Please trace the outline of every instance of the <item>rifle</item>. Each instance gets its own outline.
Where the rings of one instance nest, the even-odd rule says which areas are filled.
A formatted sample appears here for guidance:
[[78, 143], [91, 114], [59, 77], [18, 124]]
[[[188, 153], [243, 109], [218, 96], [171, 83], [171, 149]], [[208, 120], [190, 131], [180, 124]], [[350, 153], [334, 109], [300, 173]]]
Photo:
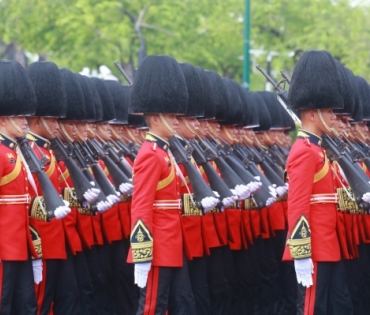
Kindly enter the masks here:
[[98, 135], [96, 135], [101, 143], [102, 144], [102, 148], [108, 155], [124, 174], [128, 179], [132, 178], [132, 170], [131, 168], [126, 161], [123, 161], [120, 157], [115, 151], [113, 147], [105, 141]]
[[111, 184], [98, 163], [95, 160], [89, 148], [85, 142], [77, 142], [76, 144], [82, 154], [87, 165], [90, 166], [93, 172], [94, 176], [105, 196], [114, 195], [116, 197], [117, 193], [113, 188]]
[[16, 139], [20, 149], [24, 157], [31, 172], [35, 174], [37, 177], [41, 186], [42, 193], [44, 200], [46, 211], [46, 215], [47, 221], [51, 221], [51, 219], [55, 217], [54, 212], [57, 208], [65, 205], [49, 178], [44, 171], [44, 163], [40, 160], [38, 158], [29, 143], [29, 141], [26, 137], [22, 137]]
[[201, 202], [204, 198], [208, 197], [212, 197], [216, 198], [214, 193], [204, 180], [200, 173], [191, 162], [191, 154], [185, 150], [179, 140], [176, 136], [172, 136], [169, 140], [170, 148], [171, 146], [171, 151], [175, 159], [176, 163], [183, 165], [188, 175], [188, 177], [192, 186], [193, 191], [196, 202], [196, 206], [202, 210]]
[[288, 101], [288, 93], [285, 89], [280, 86], [281, 83], [285, 83], [287, 81], [283, 80], [281, 81], [277, 84], [263, 69], [260, 65], [255, 66], [265, 77], [272, 85], [274, 89], [277, 93], [277, 98], [278, 100], [284, 108], [293, 119], [295, 122], [301, 126], [301, 122], [297, 115], [290, 109], [287, 107]]
[[117, 190], [118, 190], [120, 185], [124, 183], [128, 183], [132, 181], [128, 178], [111, 158], [104, 152], [99, 143], [98, 144], [95, 140], [87, 139], [86, 142], [93, 154], [93, 157], [97, 160], [102, 159], [108, 170], [114, 184]]

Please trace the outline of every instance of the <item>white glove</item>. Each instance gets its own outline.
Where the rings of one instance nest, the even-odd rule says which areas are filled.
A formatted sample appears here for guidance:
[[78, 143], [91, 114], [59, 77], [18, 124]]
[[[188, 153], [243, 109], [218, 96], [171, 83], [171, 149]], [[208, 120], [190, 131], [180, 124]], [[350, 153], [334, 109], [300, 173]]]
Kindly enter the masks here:
[[67, 207], [71, 206], [70, 205], [69, 201], [65, 200], [63, 200], [65, 206]]
[[201, 204], [205, 212], [207, 212], [215, 207], [219, 202], [220, 201], [216, 198], [212, 197], [206, 197], [201, 200]]
[[285, 186], [278, 186], [276, 189], [276, 191], [277, 195], [281, 197], [282, 196], [286, 194], [287, 190]]
[[126, 195], [131, 195], [133, 191], [134, 186], [132, 184], [128, 183], [124, 183], [119, 186], [119, 189], [122, 194], [128, 196]]
[[313, 285], [313, 282], [312, 275], [314, 272], [314, 268], [313, 263], [311, 258], [305, 258], [303, 259], [295, 259], [294, 261], [294, 265], [297, 279], [298, 283], [307, 288], [308, 288]]
[[274, 197], [269, 197], [266, 202], [266, 206], [268, 207], [272, 205], [272, 204], [276, 202], [276, 198]]
[[100, 192], [100, 190], [95, 188], [90, 188], [92, 189], [88, 189], [83, 195], [87, 203], [92, 203], [97, 199]]
[[237, 201], [237, 197], [235, 196], [231, 196], [233, 197], [227, 197], [222, 200], [222, 203], [225, 208], [227, 208], [231, 206], [235, 201], [235, 197]]
[[269, 189], [270, 195], [274, 197], [276, 199], [277, 195], [276, 188], [274, 186], [270, 186], [268, 187]]
[[36, 260], [32, 260], [33, 274], [34, 278], [34, 282], [35, 284], [39, 284], [42, 280], [42, 275], [43, 267], [41, 258]]
[[362, 197], [362, 200], [366, 202], [370, 202], [370, 192], [365, 193]]
[[[71, 209], [67, 206], [58, 206], [54, 211], [54, 215], [56, 219], [60, 219], [64, 217], [70, 213], [71, 211]], [[68, 203], [69, 206], [69, 202], [65, 201], [63, 202]]]
[[111, 203], [113, 204], [111, 205], [113, 205], [119, 202], [120, 200], [120, 198], [116, 195], [109, 195], [105, 198]]
[[145, 288], [147, 284], [148, 274], [151, 268], [151, 262], [146, 262], [144, 263], [135, 263], [134, 266], [134, 283], [138, 285], [139, 288]]
[[254, 181], [256, 182], [250, 182], [247, 186], [252, 194], [253, 193], [255, 192], [262, 187], [262, 182], [258, 181]]
[[100, 212], [103, 212], [107, 210], [113, 206], [113, 204], [108, 201], [101, 201], [99, 202], [98, 202], [96, 206], [97, 206], [97, 210]]
[[251, 193], [250, 189], [249, 189], [248, 185], [237, 185], [234, 189], [234, 195], [238, 196], [238, 197], [239, 200], [243, 200], [249, 197]]
[[213, 192], [218, 199], [220, 196], [218, 192], [217, 191], [213, 191]]

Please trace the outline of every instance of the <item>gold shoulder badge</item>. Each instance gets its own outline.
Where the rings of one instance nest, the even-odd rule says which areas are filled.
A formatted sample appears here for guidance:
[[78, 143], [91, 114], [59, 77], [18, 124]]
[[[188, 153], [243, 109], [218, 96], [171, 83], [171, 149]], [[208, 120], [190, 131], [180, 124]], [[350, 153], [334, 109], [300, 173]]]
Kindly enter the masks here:
[[130, 239], [133, 255], [133, 263], [142, 262], [148, 262], [152, 260], [153, 252], [153, 239], [151, 233], [140, 218], [135, 225], [133, 229], [131, 234]]
[[38, 139], [36, 138], [32, 135], [28, 133], [26, 137], [28, 140], [36, 141]]
[[155, 137], [148, 133], [147, 132], [145, 139], [153, 142], [156, 142], [157, 140]]
[[299, 219], [294, 228], [291, 237], [288, 241], [290, 248], [291, 255], [293, 259], [299, 259], [311, 257], [311, 233], [308, 220], [303, 214]]

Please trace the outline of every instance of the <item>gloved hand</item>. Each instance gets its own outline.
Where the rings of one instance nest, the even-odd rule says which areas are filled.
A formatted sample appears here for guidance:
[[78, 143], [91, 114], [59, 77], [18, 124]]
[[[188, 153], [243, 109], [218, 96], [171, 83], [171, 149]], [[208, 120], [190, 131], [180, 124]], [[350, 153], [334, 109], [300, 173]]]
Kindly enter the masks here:
[[65, 206], [61, 206], [57, 207], [54, 211], [54, 215], [56, 219], [60, 219], [64, 217], [70, 213], [71, 211], [71, 209], [69, 207], [69, 202], [65, 200], [63, 200]]
[[100, 212], [104, 212], [113, 206], [113, 205], [110, 201], [104, 200], [106, 201], [102, 201], [98, 202], [96, 206], [97, 206], [97, 210]]
[[276, 202], [276, 198], [274, 197], [269, 197], [266, 202], [266, 206], [268, 207], [272, 205], [272, 204]]
[[243, 200], [249, 197], [251, 192], [248, 186], [248, 185], [237, 185], [232, 191], [234, 195], [238, 196], [239, 201], [240, 200]]
[[201, 204], [205, 212], [207, 212], [215, 207], [219, 202], [220, 201], [216, 198], [212, 197], [206, 197], [201, 200]]
[[311, 258], [305, 258], [303, 259], [295, 259], [294, 261], [294, 265], [297, 279], [298, 283], [307, 288], [308, 288], [313, 285], [313, 282], [312, 275], [314, 272], [314, 268], [313, 263]]
[[274, 186], [270, 186], [268, 187], [270, 195], [276, 199], [277, 195], [277, 194], [276, 190]]
[[276, 192], [278, 196], [282, 196], [285, 195], [286, 191], [286, 187], [284, 186], [279, 186], [276, 188]]
[[119, 196], [118, 198], [119, 195], [109, 195], [106, 197], [109, 202], [113, 204], [111, 205], [113, 205], [119, 202], [120, 200]]
[[284, 196], [288, 191], [288, 183], [286, 183], [282, 186], [280, 186], [276, 188], [276, 193], [277, 191], [278, 196]]
[[39, 284], [42, 280], [42, 275], [43, 267], [41, 258], [36, 260], [32, 260], [33, 274], [34, 278], [34, 282], [35, 284]]
[[213, 191], [213, 192], [218, 199], [220, 196], [218, 192], [217, 191]]
[[250, 182], [247, 186], [250, 191], [250, 193], [254, 193], [255, 192], [262, 187], [262, 182], [258, 181], [254, 181], [256, 182]]
[[362, 197], [362, 200], [366, 202], [370, 202], [370, 192], [365, 193]]
[[133, 191], [134, 186], [132, 184], [128, 183], [124, 183], [119, 186], [119, 189], [122, 194], [128, 196], [126, 195], [131, 195]]
[[233, 197], [227, 197], [222, 199], [222, 203], [225, 208], [227, 208], [231, 206], [237, 199], [237, 197], [235, 196], [231, 196]]
[[92, 189], [88, 189], [83, 195], [87, 203], [93, 203], [97, 198], [100, 192], [100, 190], [95, 188], [90, 188]]
[[135, 263], [134, 266], [134, 283], [138, 285], [139, 288], [145, 288], [147, 284], [148, 274], [151, 268], [151, 262], [146, 262], [144, 263]]

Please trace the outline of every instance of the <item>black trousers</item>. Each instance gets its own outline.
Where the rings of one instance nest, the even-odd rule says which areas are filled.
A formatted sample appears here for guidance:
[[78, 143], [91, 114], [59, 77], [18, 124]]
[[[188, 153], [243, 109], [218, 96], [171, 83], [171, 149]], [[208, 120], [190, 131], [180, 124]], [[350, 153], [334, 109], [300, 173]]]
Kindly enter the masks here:
[[24, 261], [0, 261], [0, 286], [1, 290], [0, 313], [2, 315], [36, 315], [37, 309], [37, 302], [34, 287], [34, 283], [31, 259]]
[[90, 249], [84, 250], [89, 270], [91, 281], [93, 286], [94, 294], [100, 315], [110, 315], [114, 314], [114, 294], [112, 285], [113, 277], [109, 260], [109, 253], [106, 245], [96, 245]]
[[340, 315], [353, 315], [353, 309], [348, 289], [346, 283], [346, 275], [343, 261], [338, 262], [314, 262], [313, 286], [307, 289], [298, 283], [297, 315], [327, 315], [330, 309], [333, 314]]
[[210, 298], [211, 302], [211, 315], [224, 315], [228, 314], [230, 307], [232, 297], [233, 293], [230, 288], [228, 279], [231, 275], [227, 273], [227, 267], [229, 259], [225, 259], [225, 256], [228, 256], [230, 254], [230, 250], [228, 246], [223, 246], [219, 247], [211, 248], [211, 255], [206, 256], [207, 268], [207, 274], [209, 293]]
[[148, 276], [147, 286], [140, 290], [140, 294], [139, 305], [137, 315], [165, 315], [167, 310], [169, 315], [196, 315], [196, 310], [194, 298], [191, 287], [186, 259], [185, 258], [183, 267], [156, 267], [152, 266]]
[[81, 311], [79, 299], [80, 299], [79, 290], [75, 274], [72, 256], [67, 248], [67, 259], [51, 259], [43, 260], [43, 279], [38, 288], [37, 297], [39, 308], [39, 315], [48, 315], [52, 307], [53, 302], [53, 315], [63, 315], [67, 314], [72, 315], [80, 315]]
[[76, 278], [80, 294], [80, 306], [83, 315], [99, 315], [98, 307], [96, 301], [94, 297], [94, 292], [90, 276], [85, 254], [84, 252], [78, 252], [72, 256]]
[[197, 315], [211, 315], [211, 307], [208, 286], [207, 277], [207, 273], [206, 256], [197, 258], [193, 258], [193, 260], [188, 260], [187, 262], [189, 271], [190, 281], [195, 301], [196, 307]]
[[138, 304], [139, 292], [138, 287], [134, 283], [134, 265], [126, 263], [128, 251], [126, 241], [122, 240], [118, 241], [114, 241], [110, 244], [107, 244], [109, 255], [109, 261], [111, 268], [111, 272], [113, 277], [110, 285], [112, 288], [114, 296], [114, 314], [121, 315], [133, 315], [136, 313]]

